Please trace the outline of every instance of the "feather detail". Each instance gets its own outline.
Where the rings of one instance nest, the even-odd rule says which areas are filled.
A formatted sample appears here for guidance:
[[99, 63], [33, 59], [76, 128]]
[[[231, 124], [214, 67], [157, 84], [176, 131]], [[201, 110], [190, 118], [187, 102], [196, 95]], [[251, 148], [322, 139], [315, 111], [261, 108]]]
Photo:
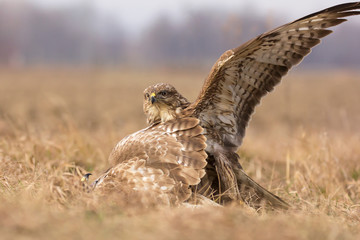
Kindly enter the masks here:
[[104, 195], [113, 192], [117, 192], [132, 191], [137, 192], [140, 196], [149, 198], [153, 197], [158, 198], [161, 203], [166, 203], [171, 205], [182, 203], [192, 195], [189, 186], [198, 184], [205, 173], [204, 168], [207, 164], [206, 160], [207, 156], [205, 152], [206, 144], [206, 138], [201, 134], [202, 129], [199, 125], [199, 120], [195, 118], [186, 117], [179, 119], [174, 119], [161, 124], [154, 125], [145, 129], [139, 131], [126, 137], [117, 144], [110, 155], [109, 160], [113, 167], [108, 170], [93, 183], [93, 187], [96, 192]]
[[[309, 15], [265, 33], [234, 49], [226, 51], [217, 61], [214, 65], [204, 84], [200, 94], [196, 101], [188, 107], [195, 112], [194, 116], [199, 118], [202, 126], [205, 130], [208, 141], [214, 140], [221, 145], [227, 144], [234, 152], [241, 145], [248, 123], [256, 105], [260, 104], [260, 99], [275, 87], [292, 66], [299, 64], [304, 57], [311, 52], [311, 48], [320, 43], [320, 39], [326, 36], [332, 32], [329, 28], [345, 22], [344, 17], [360, 14], [360, 2], [354, 2], [335, 6]], [[207, 150], [213, 153], [214, 149], [209, 146]]]

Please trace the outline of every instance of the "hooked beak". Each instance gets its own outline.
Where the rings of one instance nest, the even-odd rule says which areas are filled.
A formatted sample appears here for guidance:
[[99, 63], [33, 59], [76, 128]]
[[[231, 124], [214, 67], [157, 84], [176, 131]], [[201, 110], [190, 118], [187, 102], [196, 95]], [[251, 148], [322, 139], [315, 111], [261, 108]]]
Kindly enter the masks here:
[[155, 99], [156, 95], [155, 93], [151, 93], [150, 98], [151, 103], [154, 104], [155, 101], [156, 103], [156, 97]]
[[83, 178], [82, 176], [81, 182], [85, 182], [86, 180], [86, 183], [89, 179], [89, 176], [93, 174], [90, 173], [88, 173], [84, 175], [83, 174]]

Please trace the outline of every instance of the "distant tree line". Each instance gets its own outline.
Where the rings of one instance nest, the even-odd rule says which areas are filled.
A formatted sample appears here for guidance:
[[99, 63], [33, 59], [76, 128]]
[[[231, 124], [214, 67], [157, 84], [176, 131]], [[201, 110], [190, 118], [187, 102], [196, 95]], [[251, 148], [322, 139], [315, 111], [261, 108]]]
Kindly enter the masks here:
[[103, 18], [98, 18], [97, 14], [92, 8], [85, 6], [67, 9], [43, 9], [24, 2], [23, 4], [14, 3], [0, 4], [0, 64], [37, 65], [50, 65], [54, 64], [73, 65], [106, 64], [121, 64], [125, 59], [125, 50], [127, 46], [125, 34], [116, 22]]
[[[237, 46], [255, 36], [277, 25], [276, 19], [271, 22], [266, 18], [261, 18], [247, 14], [233, 13], [211, 10], [189, 11], [183, 21], [179, 22], [174, 21], [170, 16], [164, 15], [155, 20], [145, 31], [134, 38], [116, 21], [108, 17], [101, 16], [89, 5], [83, 5], [64, 9], [44, 9], [27, 3], [17, 4], [2, 2], [0, 6], [0, 65], [12, 65], [16, 66], [37, 65], [137, 65], [145, 66], [162, 65], [202, 66], [214, 62], [220, 54], [226, 50]], [[350, 22], [335, 30], [334, 37], [328, 37], [321, 48], [315, 50], [311, 57], [306, 63], [320, 62], [324, 65], [343, 65], [357, 67], [360, 63], [360, 30], [359, 25]]]

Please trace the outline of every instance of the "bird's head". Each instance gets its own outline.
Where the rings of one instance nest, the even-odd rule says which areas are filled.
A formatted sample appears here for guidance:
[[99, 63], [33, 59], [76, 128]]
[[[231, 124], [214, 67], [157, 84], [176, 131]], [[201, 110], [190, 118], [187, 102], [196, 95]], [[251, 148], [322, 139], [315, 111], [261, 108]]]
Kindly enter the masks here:
[[176, 117], [176, 112], [177, 110], [186, 108], [189, 104], [186, 98], [183, 97], [172, 85], [164, 83], [160, 83], [150, 86], [144, 90], [144, 96], [143, 109], [147, 117], [148, 124], [152, 124], [158, 122], [164, 122], [172, 119]]

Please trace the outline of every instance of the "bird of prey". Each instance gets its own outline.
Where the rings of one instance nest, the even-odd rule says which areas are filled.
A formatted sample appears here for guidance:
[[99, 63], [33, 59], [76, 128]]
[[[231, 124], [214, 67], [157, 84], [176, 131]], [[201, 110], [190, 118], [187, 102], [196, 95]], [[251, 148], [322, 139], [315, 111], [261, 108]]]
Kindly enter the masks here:
[[261, 98], [273, 89], [292, 66], [296, 65], [310, 52], [312, 47], [320, 43], [320, 39], [333, 32], [329, 28], [344, 22], [346, 17], [359, 14], [360, 2], [355, 2], [338, 5], [309, 15], [265, 33], [251, 40], [236, 48], [226, 51], [214, 64], [195, 102], [191, 103], [170, 85], [161, 83], [148, 87], [144, 92], [144, 111], [147, 117], [147, 122], [151, 126], [174, 119], [180, 119], [185, 116], [191, 116], [200, 120], [200, 124], [203, 128], [207, 146], [206, 151], [208, 155], [206, 173], [201, 182], [197, 187], [197, 191], [201, 192], [210, 189], [210, 192], [221, 195], [223, 200], [229, 200], [248, 199], [250, 190], [254, 191], [251, 202], [266, 200], [271, 206], [288, 208], [287, 204], [278, 197], [263, 188], [246, 175], [239, 162], [239, 157], [236, 152], [241, 144], [245, 134], [245, 130], [256, 105], [259, 104]]
[[[161, 124], [153, 125], [130, 135], [121, 140], [115, 147], [110, 155], [109, 160], [115, 164], [89, 186], [92, 190], [102, 195], [114, 193], [119, 193], [123, 196], [135, 193], [143, 204], [156, 201], [158, 204], [169, 205], [175, 205], [180, 204], [192, 197], [190, 186], [199, 184], [201, 179], [204, 175], [207, 155], [205, 152], [206, 144], [206, 139], [202, 134], [203, 130], [199, 123], [198, 119], [190, 117], [186, 117], [179, 119], [174, 119]], [[90, 174], [86, 174], [83, 179], [87, 180]]]

